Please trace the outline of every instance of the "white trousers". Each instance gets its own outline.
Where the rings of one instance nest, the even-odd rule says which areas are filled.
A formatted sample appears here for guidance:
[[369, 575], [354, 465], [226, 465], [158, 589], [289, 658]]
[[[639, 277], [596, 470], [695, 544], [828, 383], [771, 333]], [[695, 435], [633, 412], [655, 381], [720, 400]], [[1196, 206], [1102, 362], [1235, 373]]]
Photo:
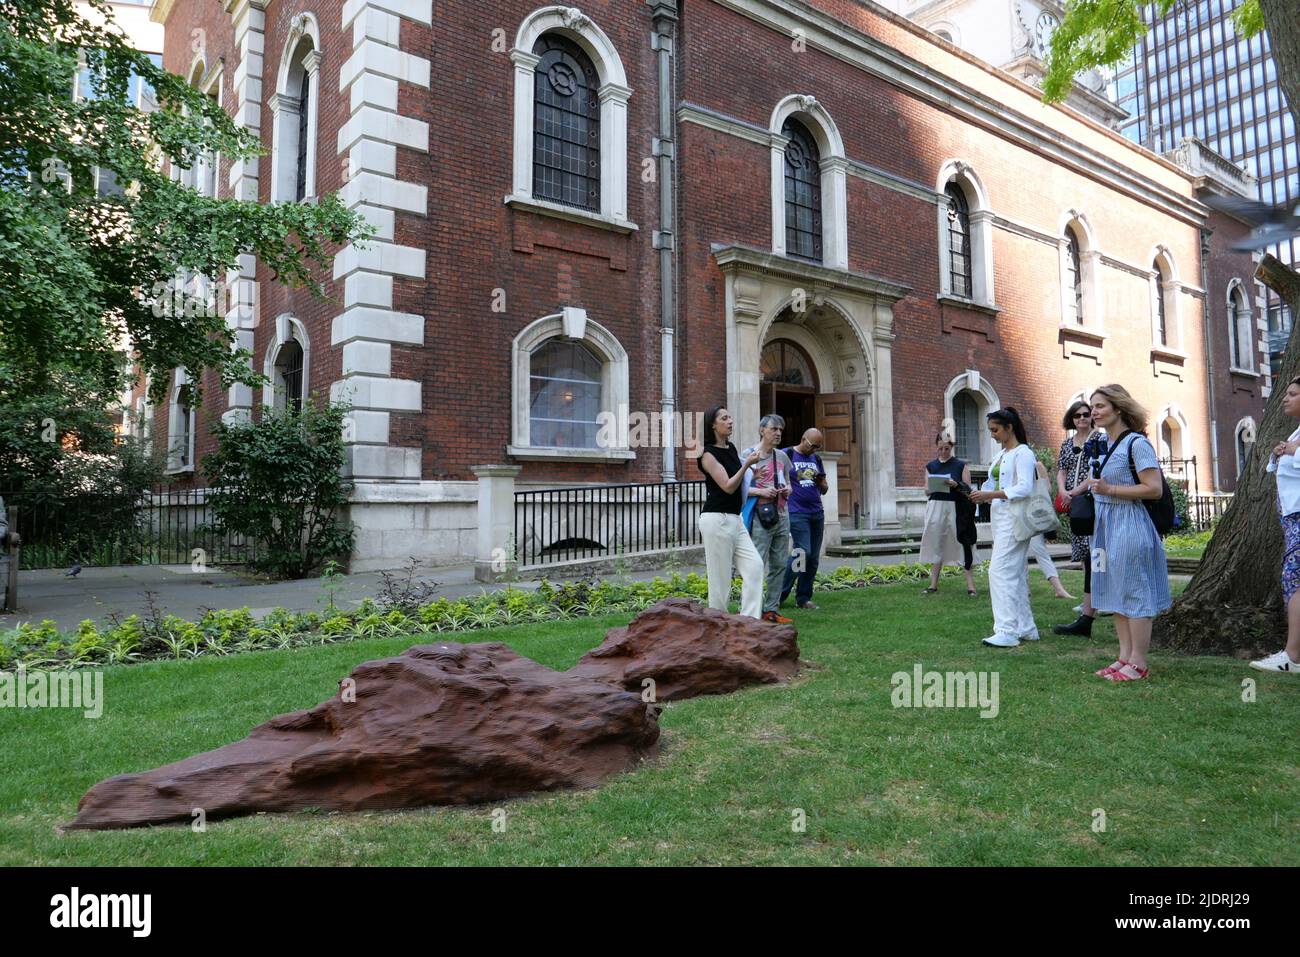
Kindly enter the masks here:
[[1037, 637], [1038, 633], [1030, 607], [1028, 581], [1028, 557], [1031, 540], [1019, 541], [1014, 536], [1012, 515], [1007, 503], [994, 500], [991, 513], [993, 548], [988, 574], [990, 594], [996, 635], [1023, 639], [1028, 636]]
[[1056, 567], [1049, 553], [1047, 544], [1043, 535], [1039, 534], [1030, 539], [1030, 551], [1037, 563], [1040, 570], [1048, 581], [1059, 576]]
[[705, 551], [710, 608], [727, 612], [732, 580], [733, 561], [742, 579], [740, 614], [757, 619], [761, 617], [764, 565], [739, 515], [715, 512], [703, 512], [699, 518], [699, 526]]

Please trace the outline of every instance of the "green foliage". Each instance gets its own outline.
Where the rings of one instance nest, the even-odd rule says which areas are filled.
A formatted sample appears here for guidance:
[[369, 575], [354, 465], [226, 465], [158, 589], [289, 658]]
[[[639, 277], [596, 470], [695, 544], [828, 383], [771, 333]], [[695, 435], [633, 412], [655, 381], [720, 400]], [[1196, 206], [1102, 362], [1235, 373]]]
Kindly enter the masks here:
[[1185, 482], [1169, 482], [1174, 503], [1176, 519], [1174, 528], [1179, 531], [1189, 531], [1191, 527], [1190, 510], [1187, 490]]
[[[1067, 4], [1062, 24], [1053, 32], [1047, 59], [1043, 88], [1045, 102], [1060, 102], [1068, 95], [1075, 77], [1095, 67], [1115, 64], [1130, 55], [1136, 43], [1148, 30], [1141, 12], [1150, 4], [1161, 16], [1169, 12], [1177, 0], [1156, 0], [1149, 4], [1144, 0], [1073, 0]], [[1231, 17], [1240, 36], [1250, 37], [1265, 27], [1258, 0], [1246, 0]]]
[[[84, 620], [74, 633], [61, 633], [53, 622], [27, 623], [0, 633], [0, 668], [12, 668], [20, 662], [29, 668], [76, 668], [164, 659], [182, 659], [434, 632], [466, 632], [525, 622], [543, 622], [616, 613], [633, 615], [668, 597], [685, 597], [704, 603], [708, 595], [707, 578], [694, 573], [683, 576], [674, 572], [669, 577], [637, 582], [606, 582], [589, 578], [555, 583], [543, 581], [533, 590], [506, 588], [452, 601], [443, 597], [412, 610], [385, 609], [368, 599], [351, 611], [332, 606], [326, 615], [275, 609], [258, 622], [248, 609], [211, 610], [195, 623], [160, 613], [150, 600], [146, 616], [133, 615], [101, 630], [94, 622]], [[827, 592], [929, 580], [928, 564], [843, 566], [817, 576], [816, 589]], [[960, 575], [960, 569], [949, 565], [942, 570], [945, 577]], [[733, 582], [737, 597], [741, 581]]]
[[[191, 169], [200, 156], [218, 153], [227, 164], [260, 156], [261, 144], [204, 94], [126, 44], [104, 0], [86, 0], [97, 23], [82, 16], [82, 0], [0, 0], [0, 384], [0, 472], [39, 476], [74, 437], [76, 447], [91, 448], [110, 441], [103, 415], [127, 381], [122, 342], [128, 339], [141, 373], [150, 376], [154, 402], [164, 401], [174, 368], [185, 367], [196, 382], [205, 368], [215, 370], [222, 385], [260, 382], [227, 325], [223, 309], [189, 295], [157, 297], [184, 273], [222, 279], [244, 253], [252, 253], [281, 281], [321, 294], [317, 271], [330, 265], [333, 247], [368, 236], [368, 228], [332, 195], [312, 203], [269, 204], [205, 197], [172, 178], [173, 169]], [[140, 80], [151, 89], [157, 110], [141, 111], [131, 93]], [[59, 438], [54, 443], [34, 438], [44, 417], [54, 419]], [[100, 194], [98, 177], [110, 174], [122, 188]]]
[[352, 548], [353, 532], [339, 514], [346, 505], [352, 484], [340, 476], [346, 453], [341, 430], [347, 407], [335, 403], [319, 410], [309, 400], [300, 411], [264, 411], [259, 423], [219, 423], [213, 426], [219, 449], [205, 459], [204, 468], [211, 489], [208, 499], [218, 532], [229, 532], [256, 540], [258, 548], [253, 567], [288, 577], [305, 577], [328, 560], [345, 557]]

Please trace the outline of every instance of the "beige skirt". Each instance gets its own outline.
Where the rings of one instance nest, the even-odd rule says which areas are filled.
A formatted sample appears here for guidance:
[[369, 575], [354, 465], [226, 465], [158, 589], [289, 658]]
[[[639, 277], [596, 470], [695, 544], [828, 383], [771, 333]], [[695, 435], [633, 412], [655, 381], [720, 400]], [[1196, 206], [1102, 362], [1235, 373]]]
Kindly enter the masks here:
[[922, 563], [929, 564], [940, 562], [946, 564], [963, 562], [964, 553], [957, 538], [956, 523], [956, 503], [952, 501], [930, 499], [927, 503], [919, 559]]

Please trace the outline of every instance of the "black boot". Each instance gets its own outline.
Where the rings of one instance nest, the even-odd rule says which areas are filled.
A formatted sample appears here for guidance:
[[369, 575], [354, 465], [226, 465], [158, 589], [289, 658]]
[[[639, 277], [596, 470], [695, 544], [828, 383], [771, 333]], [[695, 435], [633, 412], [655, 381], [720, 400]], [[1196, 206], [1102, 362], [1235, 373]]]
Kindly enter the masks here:
[[1070, 635], [1086, 637], [1090, 637], [1094, 618], [1088, 615], [1081, 614], [1075, 621], [1067, 625], [1057, 625], [1053, 626], [1054, 633], [1062, 635]]

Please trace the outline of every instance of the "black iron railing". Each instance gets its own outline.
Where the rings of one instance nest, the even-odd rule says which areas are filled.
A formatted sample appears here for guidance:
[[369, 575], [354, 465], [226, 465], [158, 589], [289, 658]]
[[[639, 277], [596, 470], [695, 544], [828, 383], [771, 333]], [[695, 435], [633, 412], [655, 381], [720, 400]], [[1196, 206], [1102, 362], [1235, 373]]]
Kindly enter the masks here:
[[1232, 500], [1232, 495], [1202, 495], [1189, 493], [1187, 497], [1189, 520], [1191, 527], [1190, 531], [1203, 531], [1209, 529], [1216, 519], [1220, 518]]
[[83, 566], [174, 564], [221, 564], [245, 562], [255, 555], [254, 545], [234, 535], [218, 533], [213, 527], [205, 489], [162, 487], [140, 493], [100, 492], [54, 495], [38, 492], [3, 494], [10, 528], [21, 536], [20, 560], [22, 569], [67, 568], [77, 563]]
[[517, 491], [515, 497], [514, 557], [522, 568], [588, 558], [614, 558], [625, 555], [702, 544], [697, 520], [705, 497], [704, 481], [628, 484]]

